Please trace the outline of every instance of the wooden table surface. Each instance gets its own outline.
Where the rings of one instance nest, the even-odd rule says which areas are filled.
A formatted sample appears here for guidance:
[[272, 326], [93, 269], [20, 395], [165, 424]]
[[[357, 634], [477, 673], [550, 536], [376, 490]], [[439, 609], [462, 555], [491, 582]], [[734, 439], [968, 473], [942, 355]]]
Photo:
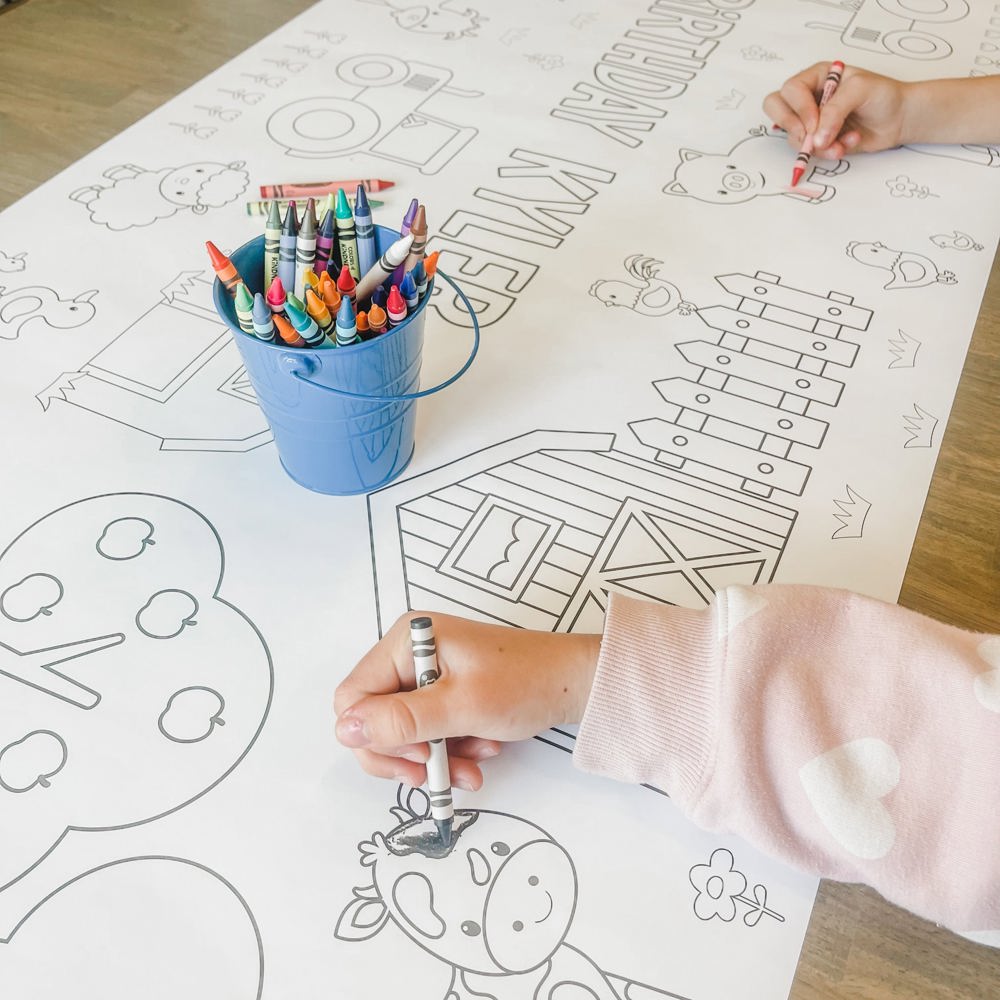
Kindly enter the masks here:
[[[311, 0], [107, 0], [24, 0], [0, 11], [0, 204], [3, 208], [231, 58], [311, 4]], [[996, 260], [945, 436], [900, 598], [903, 605], [969, 629], [1000, 633], [1000, 316], [1000, 271]], [[791, 995], [796, 1000], [875, 1000], [909, 998], [944, 1000], [1000, 998], [1000, 952], [974, 945], [886, 903], [873, 890], [825, 881], [820, 888]], [[749, 985], [745, 1000], [758, 1000]]]

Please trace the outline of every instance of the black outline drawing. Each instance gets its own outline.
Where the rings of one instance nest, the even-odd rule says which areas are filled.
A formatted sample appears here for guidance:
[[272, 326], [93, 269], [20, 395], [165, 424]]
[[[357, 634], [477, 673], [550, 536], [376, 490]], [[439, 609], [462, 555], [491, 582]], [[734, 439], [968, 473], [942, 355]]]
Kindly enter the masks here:
[[148, 226], [188, 208], [197, 216], [232, 203], [247, 189], [249, 178], [244, 161], [233, 161], [227, 164], [211, 161], [200, 161], [177, 167], [167, 167], [151, 170], [132, 164], [122, 164], [106, 169], [101, 176], [111, 184], [94, 184], [79, 188], [70, 193], [69, 198], [85, 206], [91, 222], [116, 231]]
[[[166, 588], [153, 594], [135, 615], [135, 623], [138, 630], [148, 637], [161, 640], [174, 638], [180, 635], [187, 627], [197, 625], [197, 621], [194, 617], [198, 613], [199, 603], [195, 597], [186, 591], [175, 588]], [[144, 614], [156, 609], [151, 608], [154, 602], [166, 596], [175, 594], [181, 595], [190, 601], [192, 608], [189, 616], [182, 616], [175, 630], [166, 632], [151, 631], [152, 625], [148, 628], [144, 626], [141, 620]]]
[[929, 237], [930, 241], [936, 246], [942, 249], [953, 249], [959, 251], [983, 251], [983, 245], [979, 243], [972, 237], [958, 230], [953, 230], [951, 234], [937, 234]]
[[907, 7], [907, 0], [859, 0], [855, 3], [834, 3], [829, 0], [806, 0], [826, 6], [838, 7], [850, 13], [846, 24], [840, 25], [814, 21], [807, 22], [806, 27], [840, 32], [842, 44], [880, 54], [888, 53], [913, 60], [934, 60], [946, 58], [952, 51], [952, 46], [944, 39], [925, 29], [925, 25], [945, 24], [963, 19], [969, 15], [968, 0], [945, 0], [945, 9], [935, 12], [915, 10]]
[[[0, 787], [10, 792], [18, 794], [28, 792], [37, 786], [43, 788], [49, 788], [51, 784], [49, 779], [60, 772], [66, 764], [68, 757], [68, 748], [62, 737], [56, 732], [46, 729], [32, 731], [16, 741], [5, 746], [0, 752]], [[48, 736], [57, 743], [59, 747], [60, 763], [52, 769], [36, 773], [34, 779], [27, 785], [18, 787], [5, 780], [3, 764], [5, 755], [11, 752], [18, 752], [13, 749], [39, 736]], [[36, 769], [30, 769], [34, 774]]]
[[234, 90], [230, 89], [218, 88], [220, 92], [228, 95], [241, 102], [250, 106], [254, 106], [266, 97], [265, 93], [248, 91], [244, 88]]
[[354, 943], [371, 939], [391, 922], [417, 946], [444, 962], [451, 969], [451, 982], [445, 995], [448, 1000], [470, 1000], [494, 996], [491, 985], [513, 976], [525, 987], [530, 979], [533, 997], [542, 1000], [572, 995], [601, 1000], [616, 1000], [636, 996], [684, 1000], [688, 998], [602, 970], [591, 957], [567, 942], [579, 895], [576, 869], [568, 852], [541, 827], [516, 815], [488, 810], [456, 810], [452, 845], [443, 849], [430, 821], [426, 792], [412, 788], [404, 798], [402, 785], [391, 813], [400, 823], [386, 834], [379, 831], [358, 844], [361, 865], [370, 871], [370, 884], [352, 889], [352, 899], [341, 912], [334, 935], [340, 940]]
[[[175, 691], [170, 697], [165, 708], [158, 718], [158, 726], [162, 734], [169, 740], [179, 743], [195, 743], [206, 739], [214, 732], [215, 726], [225, 726], [225, 721], [222, 717], [225, 707], [225, 701], [222, 695], [214, 689], [203, 685], [193, 685]], [[207, 729], [202, 735], [191, 737], [184, 737], [171, 733], [165, 725], [168, 715], [175, 709], [174, 701], [193, 691], [203, 691], [215, 696], [218, 702], [218, 707], [208, 718], [209, 725]]]
[[919, 153], [944, 157], [981, 166], [992, 167], [1000, 167], [1000, 145], [971, 144], [953, 145], [929, 144], [916, 144], [903, 147]]
[[[0, 594], [0, 612], [11, 621], [22, 623], [32, 621], [40, 614], [46, 616], [51, 615], [51, 609], [59, 603], [64, 595], [63, 585], [59, 579], [46, 572], [30, 574], [17, 583], [9, 586]], [[37, 610], [26, 617], [19, 617], [6, 607], [8, 596], [28, 582], [40, 578], [49, 579], [56, 585], [57, 594], [52, 602], [47, 604], [39, 604]], [[30, 606], [35, 607], [34, 601]]]
[[272, 89], [280, 88], [287, 82], [287, 78], [280, 76], [273, 76], [267, 73], [244, 73], [239, 74], [249, 79], [254, 82]]
[[708, 863], [693, 866], [689, 872], [689, 881], [696, 892], [692, 910], [699, 919], [708, 922], [716, 917], [725, 922], [732, 922], [737, 912], [737, 901], [748, 907], [742, 916], [743, 925], [755, 928], [764, 914], [783, 924], [784, 916], [767, 907], [767, 888], [761, 883], [754, 884], [752, 898], [745, 895], [747, 884], [746, 876], [735, 868], [735, 858], [727, 848], [718, 848], [712, 852]]
[[17, 254], [9, 255], [0, 250], [0, 273], [17, 273], [24, 270], [26, 266], [27, 251], [23, 251]]
[[730, 92], [715, 100], [715, 111], [730, 111], [739, 109], [746, 97], [746, 93], [734, 87], [728, 91]]
[[588, 292], [607, 307], [617, 306], [626, 308], [642, 316], [663, 317], [677, 310], [681, 316], [688, 316], [698, 308], [684, 299], [676, 286], [660, 277], [663, 262], [640, 254], [635, 254], [625, 258], [623, 263], [627, 273], [640, 284], [636, 285], [627, 280], [599, 280], [592, 285]]
[[215, 117], [226, 123], [230, 123], [240, 118], [243, 114], [242, 110], [234, 108], [228, 108], [218, 104], [214, 105], [195, 105], [196, 110], [200, 110], [206, 113], [210, 118]]
[[184, 135], [191, 135], [200, 140], [206, 140], [212, 138], [218, 131], [218, 127], [211, 125], [205, 125], [196, 121], [186, 123], [174, 122], [167, 123], [173, 127], [179, 127]]
[[[125, 517], [116, 519], [109, 523], [104, 529], [100, 537], [95, 544], [98, 553], [105, 558], [115, 561], [126, 561], [137, 557], [146, 551], [147, 546], [152, 546], [156, 544], [153, 535], [155, 531], [154, 526], [144, 518]], [[113, 555], [101, 548], [102, 544], [116, 525], [123, 525], [127, 523], [144, 524], [148, 530], [144, 537], [139, 540], [138, 548], [130, 554], [124, 555]]]
[[[183, 858], [165, 855], [144, 855], [124, 858], [102, 864], [70, 879], [50, 892], [18, 920], [8, 936], [0, 938], [0, 946], [16, 945], [16, 937], [25, 926], [32, 927], [30, 921], [53, 900], [78, 907], [79, 915], [76, 925], [82, 928], [99, 922], [101, 918], [129, 908], [111, 903], [101, 874], [124, 865], [159, 863], [182, 865], [211, 877], [213, 891], [226, 890], [234, 897], [248, 920], [253, 943], [247, 950], [256, 950], [257, 960], [255, 973], [256, 987], [253, 992], [244, 992], [241, 984], [232, 983], [233, 994], [252, 1000], [260, 1000], [263, 991], [264, 953], [260, 929], [247, 901], [231, 882], [217, 872], [203, 864]], [[114, 973], [114, 949], [94, 948], [99, 965], [104, 994], [109, 997], [117, 995]], [[185, 955], [172, 942], [157, 939], [148, 941], [149, 948], [160, 952], [164, 949], [178, 962], [183, 962]], [[203, 898], [192, 896], [187, 903], [203, 912], [208, 906]], [[186, 1000], [216, 1000], [199, 991], [185, 994]], [[193, 992], [199, 979], [199, 969], [191, 968], [188, 980]], [[170, 867], [165, 880], [172, 885], [176, 880], [176, 869]], [[229, 961], [227, 968], [244, 970], [248, 967], [242, 962]], [[62, 950], [77, 942], [52, 941], [52, 945]], [[74, 891], [82, 882], [84, 898], [78, 903]], [[184, 926], [183, 915], [178, 912], [178, 926]], [[224, 945], [225, 935], [219, 934], [219, 947]], [[10, 956], [0, 951], [0, 959], [9, 960]], [[93, 898], [87, 899], [87, 893], [93, 893]]]
[[849, 484], [845, 484], [846, 498], [841, 500], [834, 498], [834, 503], [839, 512], [834, 512], [833, 517], [840, 522], [840, 527], [834, 530], [831, 539], [849, 539], [862, 537], [866, 520], [872, 505], [868, 500], [852, 489]]
[[846, 248], [847, 256], [866, 266], [888, 271], [891, 277], [882, 288], [889, 290], [924, 287], [935, 284], [956, 285], [958, 280], [951, 270], [941, 271], [931, 259], [913, 251], [897, 251], [879, 242], [850, 241]]
[[77, 370], [64, 372], [35, 396], [44, 411], [57, 399], [156, 438], [162, 451], [246, 452], [270, 443], [272, 437], [230, 331], [217, 314], [212, 298], [212, 283], [201, 270], [181, 271], [160, 289], [158, 301], [112, 339]]
[[899, 328], [899, 338], [889, 338], [889, 347], [894, 359], [888, 364], [888, 369], [904, 369], [915, 368], [918, 354], [922, 342], [907, 334]]
[[911, 198], [921, 200], [929, 197], [936, 198], [940, 196], [930, 191], [929, 186], [919, 184], [911, 179], [908, 175], [900, 174], [885, 182], [891, 196], [897, 198]]
[[424, 107], [439, 95], [468, 99], [482, 96], [480, 91], [461, 90], [451, 85], [452, 70], [392, 55], [371, 53], [353, 56], [341, 61], [334, 72], [346, 88], [339, 94], [300, 99], [284, 105], [271, 113], [266, 126], [269, 137], [291, 157], [325, 159], [365, 150], [374, 155], [418, 169], [424, 174], [436, 174], [479, 133], [475, 127], [458, 125], [429, 113]]
[[[50, 665], [123, 643], [124, 634], [50, 647], [27, 655], [29, 665], [64, 680], [67, 694], [50, 679], [40, 684], [18, 663], [9, 671], [5, 651], [21, 655], [0, 640], [0, 697], [8, 701], [21, 689], [4, 685], [6, 676], [53, 697], [96, 711], [62, 716], [61, 734], [77, 751], [83, 739], [97, 746], [89, 771], [74, 770], [74, 779], [95, 785], [85, 803], [74, 800], [70, 813], [24, 814], [28, 821], [42, 823], [38, 844], [26, 839], [17, 857], [0, 854], [0, 893], [41, 863], [71, 831], [120, 830], [144, 824], [178, 811], [208, 793], [236, 768], [253, 747], [267, 719], [273, 697], [274, 671], [270, 650], [254, 622], [221, 595], [226, 564], [222, 540], [213, 525], [191, 505], [159, 494], [132, 492], [87, 497], [51, 511], [20, 532], [0, 554], [0, 578], [21, 577], [15, 567], [31, 564], [41, 540], [50, 557], [63, 556], [77, 579], [89, 583], [79, 614], [131, 620], [135, 608], [122, 604], [140, 594], [161, 590], [155, 583], [183, 580], [201, 603], [200, 625], [176, 662], [170, 644], [151, 642], [139, 633], [130, 633], [127, 653], [105, 663], [98, 693], [55, 672]], [[185, 770], [172, 772], [170, 781], [123, 782], [122, 801], [114, 799], [120, 778], [99, 772], [99, 761], [117, 757], [132, 769], [170, 766], [159, 747], [165, 743], [155, 722], [171, 694], [188, 679], [226, 692], [227, 720], [225, 736], [184, 748]], [[154, 525], [158, 542], [156, 560], [108, 561], [97, 552], [94, 542], [105, 527], [123, 515], [137, 515]], [[125, 699], [114, 683], [118, 670], [131, 674], [142, 671], [141, 696], [133, 689]], [[44, 637], [52, 619], [14, 626], [0, 620], [0, 638], [39, 626], [32, 636]], [[20, 816], [8, 814], [2, 830], [11, 836], [19, 829]], [[116, 607], [102, 601], [102, 584], [119, 595]], [[232, 660], [215, 656], [217, 642], [225, 641]], [[102, 822], [109, 801], [114, 801], [115, 823]], [[138, 728], [131, 723], [137, 712], [148, 713], [148, 721]], [[33, 695], [20, 695], [25, 704], [41, 705]], [[91, 704], [82, 704], [81, 690], [89, 693]], [[198, 552], [197, 563], [187, 559], [187, 551]], [[127, 739], [123, 745], [121, 730], [126, 723]]]
[[928, 449], [934, 447], [934, 437], [940, 419], [924, 409], [919, 404], [913, 403], [914, 414], [901, 414], [904, 424], [904, 429], [909, 436], [903, 446], [908, 449], [913, 448]]
[[543, 53], [537, 53], [533, 54], [525, 54], [524, 58], [531, 64], [546, 72], [562, 68], [565, 64], [563, 57], [561, 55], [552, 53], [547, 54]]
[[[700, 338], [676, 345], [690, 375], [654, 381], [664, 415], [634, 420], [628, 426], [642, 449], [639, 455], [615, 448], [615, 434], [538, 430], [483, 449], [412, 478], [394, 482], [367, 496], [379, 633], [403, 610], [423, 607], [541, 631], [601, 631], [610, 591], [664, 603], [706, 607], [719, 587], [772, 580], [799, 514], [792, 504], [804, 493], [814, 456], [825, 442], [829, 412], [839, 404], [845, 384], [839, 376], [854, 366], [860, 347], [851, 337], [868, 331], [874, 314], [840, 291], [822, 295], [782, 285], [779, 276], [760, 271], [716, 276], [717, 282], [737, 303], [712, 306], [696, 311], [704, 326]], [[552, 730], [539, 740], [570, 752], [576, 737], [569, 730]]]
[[393, 21], [402, 29], [423, 36], [438, 36], [445, 40], [455, 40], [466, 37], [475, 37], [482, 23], [490, 19], [470, 7], [454, 8], [449, 0], [438, 0], [436, 7], [430, 4], [398, 5], [388, 0], [359, 0], [359, 2], [387, 8]]
[[750, 130], [750, 134], [736, 143], [727, 153], [707, 153], [687, 148], [679, 149], [680, 162], [676, 166], [672, 179], [661, 189], [666, 194], [694, 198], [704, 203], [720, 205], [744, 203], [756, 197], [782, 195], [814, 204], [827, 202], [835, 196], [837, 188], [817, 181], [817, 175], [825, 179], [844, 173], [850, 166], [847, 160], [828, 161], [810, 160], [810, 170], [797, 187], [790, 188], [787, 152], [780, 136], [776, 136], [764, 125]]
[[19, 337], [22, 328], [37, 319], [51, 329], [72, 329], [85, 325], [95, 316], [96, 309], [91, 300], [98, 292], [97, 288], [88, 290], [71, 299], [63, 298], [54, 290], [46, 286], [29, 286], [13, 289], [0, 285], [0, 339], [15, 340]]
[[766, 49], [762, 46], [758, 44], [753, 44], [740, 50], [742, 58], [746, 61], [755, 61], [764, 62], [783, 61], [783, 57], [775, 52]]

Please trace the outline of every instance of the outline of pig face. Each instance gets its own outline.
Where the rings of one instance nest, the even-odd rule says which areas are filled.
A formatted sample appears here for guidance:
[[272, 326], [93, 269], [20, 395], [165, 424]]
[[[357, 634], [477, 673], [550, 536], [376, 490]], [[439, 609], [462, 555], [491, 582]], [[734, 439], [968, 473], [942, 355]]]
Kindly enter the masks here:
[[[679, 153], [681, 160], [676, 169], [672, 180], [663, 189], [664, 193], [693, 197], [714, 204], [739, 204], [766, 192], [766, 178], [759, 172], [741, 168], [733, 152], [722, 154], [708, 154], [689, 149], [680, 149]], [[725, 164], [721, 174], [712, 164]]]
[[[373, 886], [355, 892], [355, 900], [343, 911], [336, 936], [352, 941], [374, 936], [389, 918], [420, 947], [458, 969], [488, 975], [520, 974], [540, 967], [562, 946], [576, 909], [577, 876], [570, 855], [541, 828], [521, 818], [498, 812], [456, 809], [456, 830], [450, 850], [442, 851], [430, 818], [417, 818], [399, 825], [387, 837], [377, 833], [370, 842], [360, 846], [364, 863], [373, 866]], [[375, 919], [354, 919], [367, 907], [382, 908], [383, 913]], [[422, 839], [435, 849], [425, 852], [418, 842]]]

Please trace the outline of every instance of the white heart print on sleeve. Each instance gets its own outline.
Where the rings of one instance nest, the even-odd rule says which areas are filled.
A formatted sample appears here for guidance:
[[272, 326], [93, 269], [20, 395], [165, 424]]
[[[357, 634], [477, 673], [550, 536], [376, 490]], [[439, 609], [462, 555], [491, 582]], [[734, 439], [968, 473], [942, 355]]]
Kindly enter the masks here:
[[974, 690], [977, 700], [987, 709], [994, 712], [1000, 713], [1000, 637], [991, 637], [980, 644], [977, 650], [980, 657], [992, 668], [978, 674], [974, 680]]
[[812, 759], [800, 768], [799, 777], [810, 803], [827, 830], [842, 848], [854, 856], [867, 860], [876, 860], [885, 856], [893, 846], [896, 834], [893, 819], [881, 799], [895, 789], [899, 782], [900, 767], [897, 755], [885, 741], [870, 736], [845, 743]]

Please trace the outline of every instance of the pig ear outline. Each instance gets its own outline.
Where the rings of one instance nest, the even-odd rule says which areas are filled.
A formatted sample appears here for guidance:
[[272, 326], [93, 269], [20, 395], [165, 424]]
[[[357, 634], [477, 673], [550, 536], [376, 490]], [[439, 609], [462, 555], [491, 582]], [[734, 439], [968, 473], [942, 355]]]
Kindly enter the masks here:
[[674, 195], [685, 196], [688, 194], [687, 190], [679, 181], [672, 181], [663, 188], [663, 192]]
[[353, 942], [367, 940], [377, 935], [389, 919], [388, 909], [373, 884], [372, 886], [353, 889], [354, 897], [341, 914], [335, 929], [335, 937], [341, 940]]
[[700, 158], [705, 155], [702, 152], [686, 148], [679, 149], [680, 158], [682, 163], [688, 162], [692, 160]]

